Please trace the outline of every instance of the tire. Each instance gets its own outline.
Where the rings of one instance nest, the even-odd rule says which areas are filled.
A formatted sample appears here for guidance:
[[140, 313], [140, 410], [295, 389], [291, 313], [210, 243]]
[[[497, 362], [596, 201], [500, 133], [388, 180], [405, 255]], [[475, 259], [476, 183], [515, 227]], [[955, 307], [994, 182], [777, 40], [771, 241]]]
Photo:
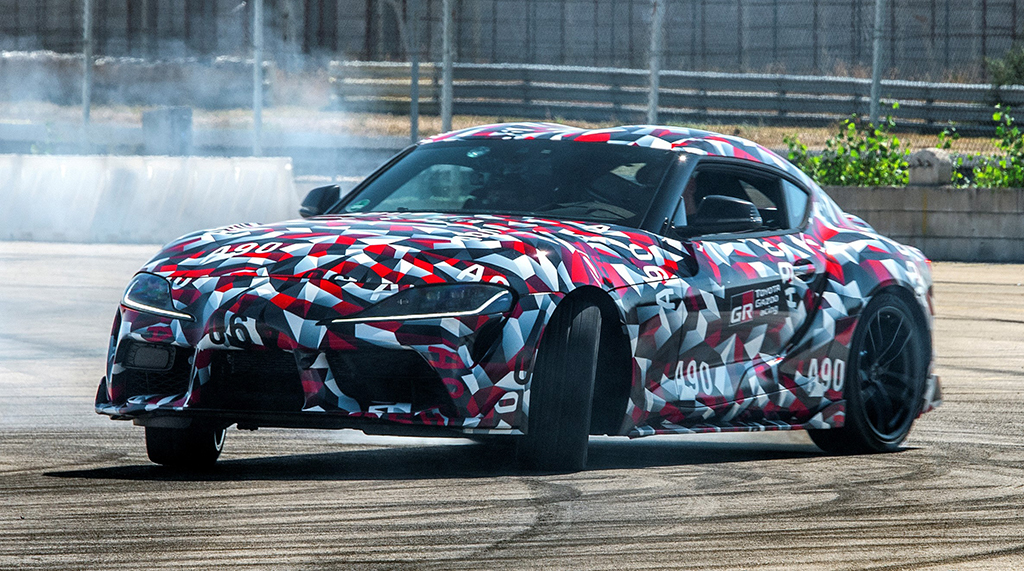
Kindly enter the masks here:
[[927, 373], [927, 358], [926, 331], [907, 302], [892, 293], [881, 293], [869, 303], [854, 333], [844, 391], [846, 406], [845, 425], [841, 428], [809, 431], [811, 439], [824, 451], [837, 454], [853, 454], [897, 451], [907, 436], [920, 410]]
[[171, 428], [146, 427], [146, 444], [148, 457], [153, 462], [170, 468], [189, 469], [198, 469], [211, 467], [217, 460], [222, 450], [226, 434], [226, 428], [212, 428], [208, 426], [194, 426], [183, 429]]
[[571, 302], [568, 307], [557, 311], [542, 341], [532, 380], [526, 434], [518, 443], [517, 455], [522, 466], [529, 469], [551, 472], [568, 472], [582, 470], [586, 464], [593, 395], [601, 327], [601, 313], [596, 306]]

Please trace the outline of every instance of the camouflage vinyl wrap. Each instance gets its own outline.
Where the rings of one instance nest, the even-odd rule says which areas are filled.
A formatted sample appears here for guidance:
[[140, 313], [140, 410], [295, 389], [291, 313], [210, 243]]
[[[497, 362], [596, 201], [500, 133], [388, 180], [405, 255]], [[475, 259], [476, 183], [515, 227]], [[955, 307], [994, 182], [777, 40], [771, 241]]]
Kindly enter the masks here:
[[[106, 376], [97, 395], [96, 411], [120, 419], [207, 409], [247, 409], [216, 392], [224, 355], [257, 354], [254, 367], [293, 365], [297, 381], [292, 412], [304, 417], [331, 416], [375, 422], [444, 427], [466, 432], [516, 433], [527, 429], [531, 375], [545, 327], [562, 300], [583, 290], [610, 298], [629, 343], [630, 393], [618, 433], [635, 437], [664, 433], [837, 427], [844, 423], [843, 386], [852, 337], [861, 311], [876, 292], [893, 286], [916, 300], [927, 323], [932, 319], [930, 266], [919, 251], [887, 239], [839, 209], [814, 182], [782, 158], [749, 141], [697, 130], [643, 126], [587, 131], [540, 122], [486, 126], [437, 136], [420, 144], [479, 138], [542, 138], [649, 146], [702, 156], [724, 156], [773, 165], [801, 181], [811, 195], [809, 220], [802, 231], [746, 238], [681, 241], [634, 228], [539, 218], [480, 215], [365, 213], [333, 215], [269, 224], [242, 224], [191, 234], [170, 244], [140, 270], [169, 280], [175, 309], [195, 318], [188, 322], [119, 307], [112, 330]], [[507, 288], [516, 298], [511, 310], [503, 314], [335, 323], [408, 288], [459, 283], [490, 283]], [[392, 359], [423, 359], [439, 390], [407, 402], [372, 401], [350, 392], [354, 371], [372, 370], [375, 365], [355, 362], [369, 354], [383, 367]], [[126, 356], [140, 344], [175, 348], [175, 368], [158, 379], [125, 366]], [[941, 402], [938, 381], [931, 375], [921, 410], [926, 411]]]

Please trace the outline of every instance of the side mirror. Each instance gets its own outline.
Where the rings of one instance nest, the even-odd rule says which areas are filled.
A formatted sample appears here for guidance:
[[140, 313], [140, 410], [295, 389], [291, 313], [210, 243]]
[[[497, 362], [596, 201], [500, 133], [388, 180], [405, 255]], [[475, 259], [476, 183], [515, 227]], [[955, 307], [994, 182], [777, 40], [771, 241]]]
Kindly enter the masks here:
[[719, 195], [709, 195], [703, 199], [695, 215], [685, 229], [690, 234], [714, 234], [730, 232], [739, 232], [760, 229], [764, 223], [754, 203], [737, 198]]
[[341, 196], [339, 185], [329, 185], [315, 188], [309, 191], [300, 206], [299, 213], [303, 218], [307, 218], [323, 214], [333, 205], [339, 201]]

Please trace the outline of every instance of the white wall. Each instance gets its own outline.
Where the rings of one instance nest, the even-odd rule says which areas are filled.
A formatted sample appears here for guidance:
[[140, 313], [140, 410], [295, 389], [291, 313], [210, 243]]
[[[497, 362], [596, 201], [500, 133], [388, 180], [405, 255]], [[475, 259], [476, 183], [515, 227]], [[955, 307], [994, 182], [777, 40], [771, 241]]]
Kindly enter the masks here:
[[0, 155], [0, 240], [129, 243], [164, 243], [194, 230], [241, 222], [270, 222], [298, 217], [298, 200], [293, 181], [291, 160], [287, 158], [216, 158], [180, 157]]

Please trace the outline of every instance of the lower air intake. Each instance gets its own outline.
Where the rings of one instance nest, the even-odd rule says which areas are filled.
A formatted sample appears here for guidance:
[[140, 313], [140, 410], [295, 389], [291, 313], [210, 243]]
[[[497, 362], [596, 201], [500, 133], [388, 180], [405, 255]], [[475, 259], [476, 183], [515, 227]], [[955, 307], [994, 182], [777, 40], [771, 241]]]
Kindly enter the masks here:
[[371, 405], [395, 403], [410, 403], [413, 412], [437, 408], [447, 416], [454, 416], [455, 407], [438, 373], [416, 351], [387, 349], [369, 345], [359, 345], [355, 350], [328, 352], [327, 359], [332, 373], [340, 389], [359, 403], [362, 410], [368, 410]]
[[213, 356], [210, 381], [204, 386], [200, 397], [202, 407], [238, 410], [283, 412], [288, 411], [301, 411], [304, 404], [304, 396], [298, 367], [292, 353], [278, 350], [251, 350], [247, 351], [219, 351]]

